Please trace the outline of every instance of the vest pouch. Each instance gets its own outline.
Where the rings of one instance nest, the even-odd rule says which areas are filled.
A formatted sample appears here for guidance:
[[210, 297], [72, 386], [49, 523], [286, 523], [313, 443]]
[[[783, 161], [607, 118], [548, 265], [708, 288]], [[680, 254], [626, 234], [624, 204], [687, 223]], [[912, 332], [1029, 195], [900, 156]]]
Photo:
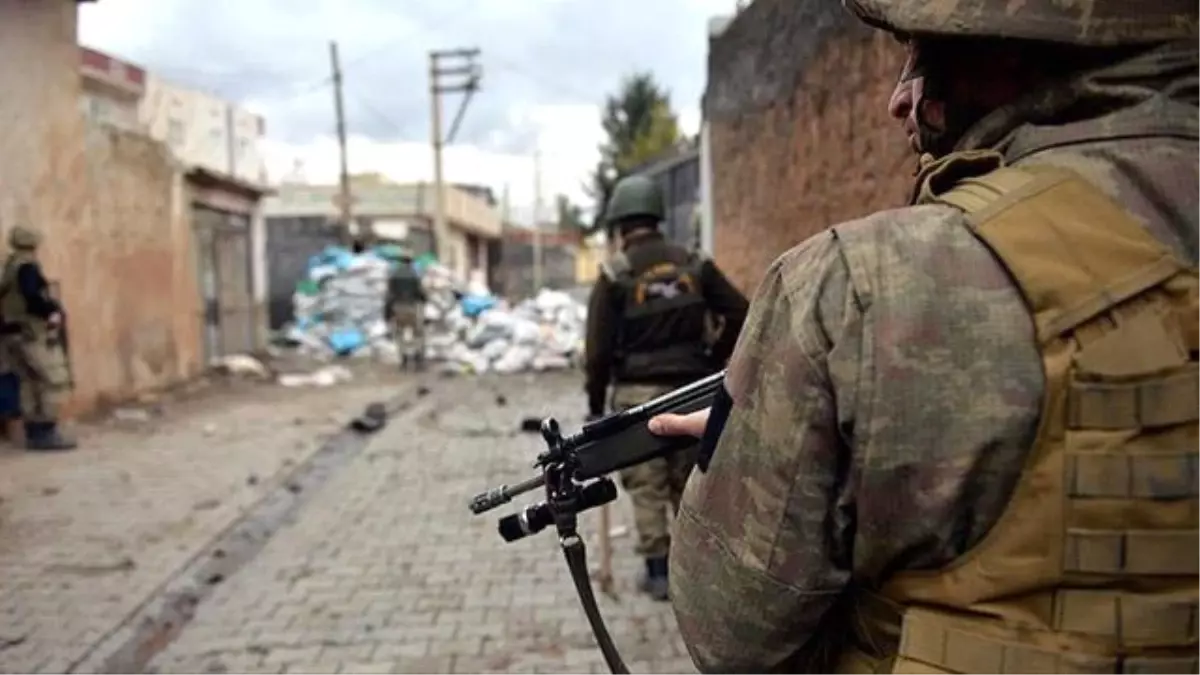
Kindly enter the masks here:
[[34, 331], [36, 336], [23, 335], [16, 346], [16, 353], [26, 371], [43, 383], [53, 388], [67, 388], [71, 381], [65, 351], [60, 344], [51, 344], [44, 331]]

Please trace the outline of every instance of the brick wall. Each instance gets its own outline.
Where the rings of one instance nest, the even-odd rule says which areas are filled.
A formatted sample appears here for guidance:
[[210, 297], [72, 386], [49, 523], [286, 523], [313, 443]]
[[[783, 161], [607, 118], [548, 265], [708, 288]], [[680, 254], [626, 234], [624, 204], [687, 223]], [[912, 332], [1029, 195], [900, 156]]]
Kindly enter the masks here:
[[879, 209], [903, 205], [915, 163], [899, 125], [888, 117], [886, 107], [904, 58], [900, 47], [890, 36], [862, 27], [839, 3], [826, 0], [756, 0], [711, 44], [705, 115], [711, 126], [713, 180], [714, 246], [716, 261], [745, 293], [752, 292], [769, 264], [783, 252], [823, 228]]
[[15, 222], [30, 222], [43, 231], [46, 240], [40, 254], [48, 277], [57, 282], [71, 322], [71, 354], [77, 382], [72, 411], [87, 410], [105, 398], [121, 398], [197, 371], [199, 359], [199, 301], [187, 223], [180, 215], [186, 198], [162, 147], [141, 138], [86, 127], [80, 108], [81, 89], [76, 31], [76, 6], [74, 0], [0, 0], [0, 40], [5, 58], [0, 61], [0, 201], [0, 242]]

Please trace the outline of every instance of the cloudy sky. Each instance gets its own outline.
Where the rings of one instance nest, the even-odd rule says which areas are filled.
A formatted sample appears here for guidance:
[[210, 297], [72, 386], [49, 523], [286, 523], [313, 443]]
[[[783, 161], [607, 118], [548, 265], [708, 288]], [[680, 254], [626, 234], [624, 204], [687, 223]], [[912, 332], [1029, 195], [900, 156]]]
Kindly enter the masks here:
[[[542, 147], [542, 182], [547, 208], [556, 192], [584, 201], [581, 187], [595, 161], [600, 140], [599, 105], [626, 73], [648, 69], [669, 89], [686, 133], [696, 132], [704, 80], [708, 17], [733, 11], [735, 0], [108, 0], [80, 6], [80, 42], [139, 64], [161, 76], [242, 103], [267, 117], [267, 167], [273, 179], [289, 173], [300, 160], [308, 181], [335, 181], [337, 165], [328, 41], [338, 40], [342, 60], [351, 172], [380, 171], [399, 181], [430, 180], [432, 173], [429, 140], [428, 51], [478, 46], [483, 70], [482, 88], [472, 101], [455, 142], [444, 154], [447, 180], [488, 184], [499, 192], [507, 185], [517, 216], [533, 202], [533, 148]], [[448, 127], [459, 102], [456, 93], [446, 99], [444, 118]]]

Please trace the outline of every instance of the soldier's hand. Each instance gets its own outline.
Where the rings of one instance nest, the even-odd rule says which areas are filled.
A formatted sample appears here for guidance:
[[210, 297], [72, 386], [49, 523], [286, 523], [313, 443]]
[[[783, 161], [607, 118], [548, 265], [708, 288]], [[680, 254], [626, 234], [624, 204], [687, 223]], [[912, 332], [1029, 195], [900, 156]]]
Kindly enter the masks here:
[[667, 436], [690, 436], [699, 438], [703, 435], [709, 417], [710, 407], [685, 415], [671, 414], [662, 414], [651, 419], [648, 424], [649, 430], [656, 435]]

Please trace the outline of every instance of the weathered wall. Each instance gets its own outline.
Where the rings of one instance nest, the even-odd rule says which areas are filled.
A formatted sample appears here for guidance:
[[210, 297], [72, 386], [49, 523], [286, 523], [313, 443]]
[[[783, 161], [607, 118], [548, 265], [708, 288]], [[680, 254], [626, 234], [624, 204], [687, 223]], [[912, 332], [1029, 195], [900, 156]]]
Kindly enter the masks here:
[[73, 262], [67, 278], [85, 277], [89, 282], [75, 288], [69, 300], [72, 307], [73, 349], [76, 357], [77, 402], [85, 407], [104, 399], [118, 399], [180, 381], [202, 369], [201, 300], [196, 273], [188, 196], [181, 176], [164, 145], [145, 136], [99, 126], [88, 128], [86, 152], [91, 199], [90, 210], [91, 228], [87, 235], [66, 241], [68, 258]]
[[887, 116], [887, 104], [904, 58], [901, 48], [890, 36], [864, 28], [837, 3], [826, 0], [756, 0], [711, 44], [705, 115], [711, 126], [715, 260], [744, 292], [752, 292], [769, 264], [784, 251], [825, 227], [881, 209], [902, 205], [915, 163], [898, 124]]
[[74, 0], [0, 0], [0, 93], [0, 227], [3, 237], [15, 222], [31, 223], [41, 229], [47, 239], [40, 253], [48, 278], [57, 283], [71, 323], [71, 353], [77, 384], [70, 411], [89, 409], [103, 397], [119, 398], [196, 371], [198, 299], [186, 223], [179, 214], [186, 199], [161, 145], [106, 130], [87, 130], [81, 110], [80, 59], [76, 35], [77, 14]]

